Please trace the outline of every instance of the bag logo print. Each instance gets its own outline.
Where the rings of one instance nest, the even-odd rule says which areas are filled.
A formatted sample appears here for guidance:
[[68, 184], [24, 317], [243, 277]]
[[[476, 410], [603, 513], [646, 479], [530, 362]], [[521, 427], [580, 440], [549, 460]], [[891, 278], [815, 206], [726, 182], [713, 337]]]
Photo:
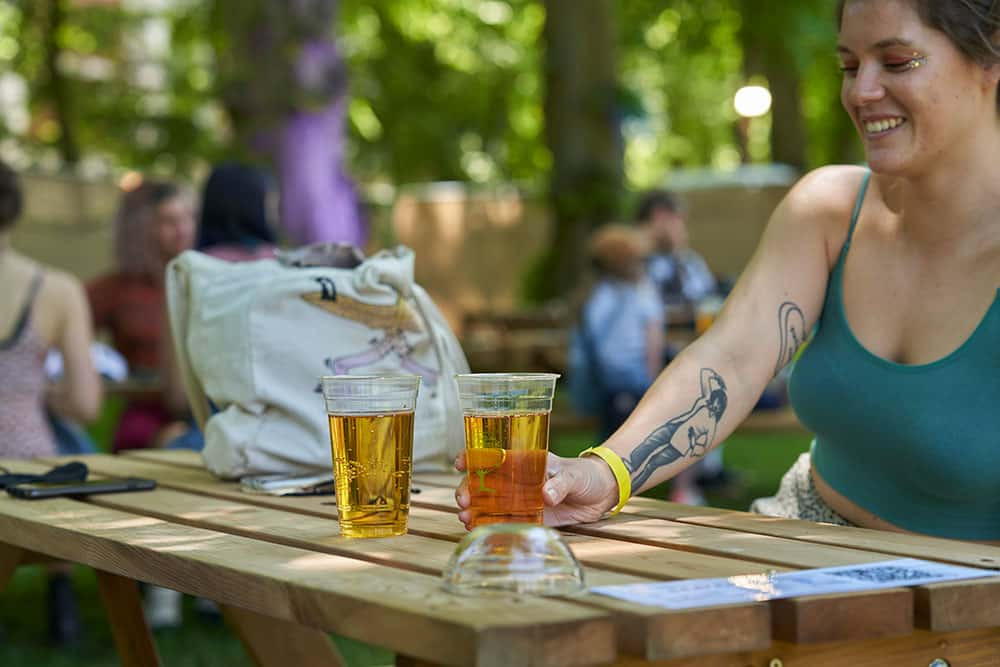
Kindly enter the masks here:
[[321, 292], [302, 294], [302, 299], [334, 316], [358, 322], [372, 329], [381, 329], [384, 335], [371, 338], [366, 349], [335, 358], [326, 358], [324, 364], [334, 374], [349, 374], [352, 370], [374, 364], [395, 353], [400, 367], [421, 377], [426, 386], [432, 388], [436, 386], [440, 373], [436, 370], [419, 363], [413, 356], [415, 348], [407, 341], [405, 331], [422, 332], [423, 328], [416, 314], [407, 301], [399, 297], [394, 305], [382, 305], [366, 303], [338, 293], [332, 280], [324, 277], [314, 279], [320, 284]]

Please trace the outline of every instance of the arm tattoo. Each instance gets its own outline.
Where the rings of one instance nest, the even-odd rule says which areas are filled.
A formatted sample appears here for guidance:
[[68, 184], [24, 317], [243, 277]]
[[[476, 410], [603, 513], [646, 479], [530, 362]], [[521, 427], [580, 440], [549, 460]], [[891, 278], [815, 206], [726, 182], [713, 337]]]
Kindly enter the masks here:
[[794, 303], [790, 301], [785, 301], [778, 308], [779, 332], [779, 354], [774, 373], [775, 376], [792, 360], [805, 338], [805, 318], [800, 308]]
[[688, 411], [674, 417], [655, 429], [634, 449], [625, 463], [630, 473], [632, 493], [636, 493], [656, 469], [669, 464], [685, 456], [702, 457], [714, 439], [716, 429], [728, 403], [726, 384], [722, 377], [712, 369], [702, 368], [701, 373], [701, 392]]

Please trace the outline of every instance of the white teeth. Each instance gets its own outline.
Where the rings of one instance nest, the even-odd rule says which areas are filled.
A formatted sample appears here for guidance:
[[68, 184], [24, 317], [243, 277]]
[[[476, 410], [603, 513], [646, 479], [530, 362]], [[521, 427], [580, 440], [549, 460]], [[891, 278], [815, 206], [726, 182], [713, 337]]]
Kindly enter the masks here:
[[904, 118], [896, 118], [865, 122], [864, 126], [866, 133], [876, 133], [885, 131], [896, 127], [904, 122]]

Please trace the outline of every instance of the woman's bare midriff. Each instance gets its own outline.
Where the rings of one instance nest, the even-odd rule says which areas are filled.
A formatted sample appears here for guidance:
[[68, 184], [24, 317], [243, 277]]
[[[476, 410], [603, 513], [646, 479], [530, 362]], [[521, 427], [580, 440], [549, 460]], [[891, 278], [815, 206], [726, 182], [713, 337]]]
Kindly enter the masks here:
[[[880, 518], [869, 511], [862, 508], [835, 490], [820, 477], [815, 467], [811, 467], [810, 472], [814, 485], [819, 495], [833, 510], [852, 523], [860, 527], [914, 534]], [[975, 542], [994, 545], [1000, 545], [1000, 541], [980, 541]]]

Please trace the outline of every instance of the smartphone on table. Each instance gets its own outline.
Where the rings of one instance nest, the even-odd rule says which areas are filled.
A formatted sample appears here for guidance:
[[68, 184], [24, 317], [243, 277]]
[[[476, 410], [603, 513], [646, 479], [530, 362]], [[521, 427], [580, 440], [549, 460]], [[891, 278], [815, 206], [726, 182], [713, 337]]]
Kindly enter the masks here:
[[112, 493], [153, 490], [156, 486], [156, 482], [150, 479], [136, 478], [124, 478], [120, 479], [97, 480], [82, 482], [58, 483], [45, 483], [37, 482], [17, 484], [6, 488], [7, 492], [12, 496], [25, 499], [38, 499], [69, 496], [81, 496]]

